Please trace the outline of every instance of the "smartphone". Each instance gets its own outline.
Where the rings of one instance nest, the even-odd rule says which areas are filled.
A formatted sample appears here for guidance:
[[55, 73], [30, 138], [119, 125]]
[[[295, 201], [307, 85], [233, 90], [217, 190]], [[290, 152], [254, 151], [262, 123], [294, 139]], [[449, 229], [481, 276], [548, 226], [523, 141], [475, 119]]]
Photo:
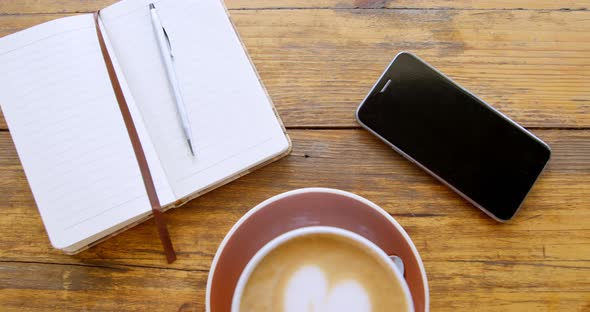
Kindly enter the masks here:
[[511, 219], [517, 212], [531, 189], [550, 159], [551, 151], [549, 146], [531, 133], [477, 97], [413, 54], [401, 51], [393, 60], [361, 104], [356, 112], [359, 123], [405, 157], [445, 184], [494, 219], [502, 222]]

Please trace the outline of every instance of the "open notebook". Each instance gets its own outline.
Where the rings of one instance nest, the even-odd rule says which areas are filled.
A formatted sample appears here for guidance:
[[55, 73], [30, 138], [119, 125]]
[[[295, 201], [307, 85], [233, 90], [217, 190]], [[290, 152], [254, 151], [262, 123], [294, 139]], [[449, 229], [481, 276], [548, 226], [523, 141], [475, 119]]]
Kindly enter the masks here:
[[[221, 0], [124, 0], [100, 11], [101, 28], [144, 150], [160, 201], [164, 209], [175, 207], [201, 194], [247, 173], [251, 170], [287, 154], [290, 150], [290, 142], [269, 98], [234, 29]], [[0, 39], [0, 103], [52, 245], [68, 253], [75, 253], [104, 238], [149, 217], [152, 213], [135, 155], [102, 58], [92, 13], [58, 19]], [[196, 156], [191, 155], [184, 136], [152, 26], [148, 6], [153, 1], [169, 36], [174, 53], [176, 71], [192, 127]]]

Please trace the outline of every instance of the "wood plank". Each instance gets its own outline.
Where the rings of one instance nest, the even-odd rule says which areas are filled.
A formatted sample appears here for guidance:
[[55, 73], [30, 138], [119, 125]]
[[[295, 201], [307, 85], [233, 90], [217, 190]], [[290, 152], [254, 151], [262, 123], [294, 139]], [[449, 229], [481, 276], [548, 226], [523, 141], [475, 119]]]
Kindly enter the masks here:
[[401, 50], [413, 51], [517, 121], [528, 127], [587, 127], [590, 123], [590, 95], [587, 91], [590, 87], [590, 53], [590, 15], [586, 12], [479, 11], [369, 10], [328, 10], [314, 11], [302, 10], [290, 11], [259, 11], [253, 19], [251, 11], [234, 11], [232, 16], [256, 65], [287, 126], [316, 127], [355, 127], [354, 111], [369, 89], [396, 53]]
[[[444, 10], [237, 10], [230, 13], [287, 127], [357, 127], [354, 117], [355, 108], [395, 54], [401, 50], [413, 51], [512, 118], [527, 127], [590, 128], [590, 48], [590, 12]], [[0, 16], [0, 37], [59, 16], [40, 14]], [[2, 119], [0, 129], [7, 129]]]
[[[136, 311], [140, 310], [157, 311], [204, 311], [205, 291], [207, 272], [121, 266], [108, 267], [4, 262], [0, 264], [0, 300], [3, 311], [46, 311], [50, 306], [62, 311]], [[431, 311], [499, 311], [583, 311], [589, 307], [590, 293], [590, 282], [586, 277], [590, 267], [572, 263], [559, 263], [548, 268], [531, 265], [500, 266], [488, 263], [450, 263], [443, 261], [434, 261], [426, 264], [430, 271]]]
[[318, 0], [314, 1], [298, 0], [258, 0], [254, 1], [250, 0], [226, 0], [227, 6], [232, 9], [243, 8], [257, 9], [262, 8], [336, 8], [340, 9], [351, 8], [371, 9], [380, 8], [400, 9], [407, 8], [418, 8], [427, 9], [431, 8], [444, 9], [524, 9], [547, 10], [584, 10], [589, 8], [590, 4], [588, 1], [572, 0], [555, 1], [547, 0], [517, 0], [513, 1], [509, 0], [480, 1], [466, 0]]
[[[588, 9], [590, 5], [588, 1], [572, 0], [555, 1], [551, 0], [518, 0], [514, 1], [508, 0], [483, 1], [461, 0], [334, 0], [244, 0], [226, 0], [226, 6], [230, 9], [264, 9], [287, 8], [335, 8], [339, 9], [350, 8], [390, 8], [394, 9], [405, 8], [427, 8], [450, 9], [525, 9], [548, 10], [581, 10]], [[43, 13], [88, 12], [95, 11], [118, 1], [115, 0], [97, 0], [93, 1], [83, 0], [22, 0], [18, 1], [0, 1], [0, 14]]]
[[[442, 185], [362, 130], [340, 130], [320, 131], [290, 130], [294, 143], [294, 151], [292, 155], [224, 187], [191, 202], [182, 208], [167, 212], [172, 237], [179, 252], [179, 260], [171, 267], [183, 269], [207, 270], [218, 245], [233, 223], [249, 209], [270, 196], [296, 188], [312, 186], [334, 187], [354, 192], [373, 200], [400, 221], [412, 236], [425, 261], [506, 261], [548, 264], [554, 261], [582, 261], [587, 266], [590, 255], [590, 131], [554, 130], [537, 131], [538, 135], [552, 146], [554, 154], [548, 169], [530, 195], [520, 213], [511, 223], [500, 224], [490, 219]], [[103, 264], [112, 263], [168, 267], [163, 258], [153, 222], [149, 221], [74, 257], [63, 255], [50, 246], [13, 146], [7, 133], [0, 133], [0, 210], [0, 260], [20, 261]]]
[[205, 311], [204, 301], [207, 272], [195, 271], [197, 272], [134, 267], [113, 267], [109, 268], [85, 266], [75, 266], [48, 264], [0, 262], [0, 301], [2, 305], [2, 311], [46, 311], [50, 310], [63, 311], [184, 311]]

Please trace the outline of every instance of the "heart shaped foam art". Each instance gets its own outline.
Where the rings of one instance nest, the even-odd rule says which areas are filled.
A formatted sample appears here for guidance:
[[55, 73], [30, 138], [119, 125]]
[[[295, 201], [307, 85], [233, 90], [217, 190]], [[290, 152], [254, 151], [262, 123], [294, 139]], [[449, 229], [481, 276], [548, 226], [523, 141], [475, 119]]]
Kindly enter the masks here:
[[338, 312], [342, 311], [357, 312], [371, 312], [371, 304], [369, 295], [361, 284], [353, 280], [329, 281], [323, 271], [318, 266], [303, 266], [291, 276], [285, 289], [284, 300], [284, 312], [300, 312], [304, 311], [323, 312]]

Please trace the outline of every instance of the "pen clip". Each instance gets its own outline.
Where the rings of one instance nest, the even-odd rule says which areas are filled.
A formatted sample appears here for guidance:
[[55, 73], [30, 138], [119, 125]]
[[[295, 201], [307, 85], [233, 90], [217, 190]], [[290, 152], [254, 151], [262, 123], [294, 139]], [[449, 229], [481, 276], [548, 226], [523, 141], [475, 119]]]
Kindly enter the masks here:
[[174, 58], [173, 51], [172, 53], [172, 48], [171, 44], [170, 39], [166, 30], [163, 26], [162, 28], [164, 33], [164, 35], [168, 44], [170, 56], [173, 58]]

